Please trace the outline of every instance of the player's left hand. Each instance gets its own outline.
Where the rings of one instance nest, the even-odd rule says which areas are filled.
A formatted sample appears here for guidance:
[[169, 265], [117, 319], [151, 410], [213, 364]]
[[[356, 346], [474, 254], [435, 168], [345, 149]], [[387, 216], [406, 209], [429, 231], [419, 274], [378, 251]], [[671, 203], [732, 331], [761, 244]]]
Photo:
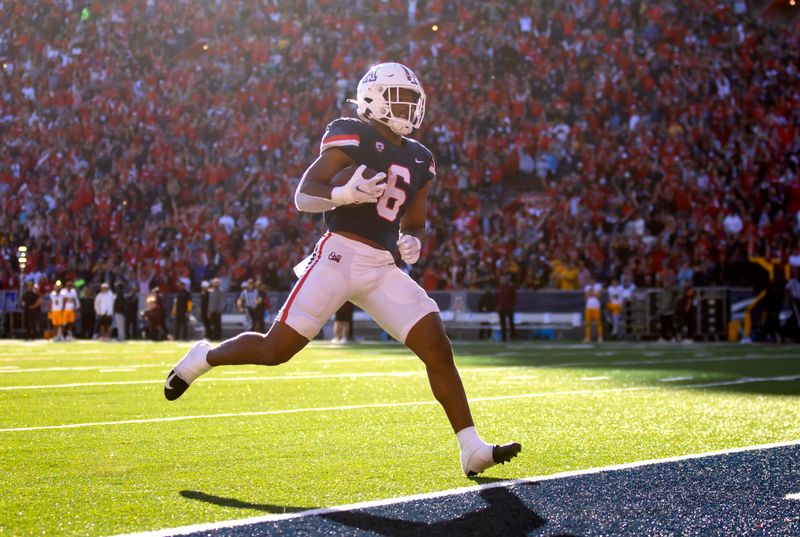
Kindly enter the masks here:
[[419, 259], [421, 247], [421, 241], [416, 237], [412, 235], [401, 234], [397, 244], [402, 260], [410, 265], [416, 263]]

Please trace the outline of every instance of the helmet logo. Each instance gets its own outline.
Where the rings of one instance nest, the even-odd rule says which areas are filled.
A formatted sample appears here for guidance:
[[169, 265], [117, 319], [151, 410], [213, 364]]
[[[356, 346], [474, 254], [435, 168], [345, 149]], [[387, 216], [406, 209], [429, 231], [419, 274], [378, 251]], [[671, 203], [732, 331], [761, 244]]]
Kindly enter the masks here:
[[420, 85], [416, 77], [412, 71], [405, 66], [404, 65], [400, 65], [400, 66], [405, 73], [408, 80], [410, 82], [416, 85]]

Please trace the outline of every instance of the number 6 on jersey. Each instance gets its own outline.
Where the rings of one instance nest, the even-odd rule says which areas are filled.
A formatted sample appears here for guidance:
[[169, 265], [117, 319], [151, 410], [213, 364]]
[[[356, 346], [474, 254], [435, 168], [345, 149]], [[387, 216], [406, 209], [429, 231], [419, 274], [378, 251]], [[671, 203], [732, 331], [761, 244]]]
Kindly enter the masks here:
[[406, 200], [406, 195], [405, 191], [397, 187], [397, 181], [399, 177], [407, 184], [411, 183], [410, 173], [409, 169], [398, 164], [392, 164], [387, 171], [387, 182], [385, 191], [383, 195], [379, 200], [377, 204], [377, 211], [379, 215], [386, 220], [392, 222], [395, 220], [401, 207]]

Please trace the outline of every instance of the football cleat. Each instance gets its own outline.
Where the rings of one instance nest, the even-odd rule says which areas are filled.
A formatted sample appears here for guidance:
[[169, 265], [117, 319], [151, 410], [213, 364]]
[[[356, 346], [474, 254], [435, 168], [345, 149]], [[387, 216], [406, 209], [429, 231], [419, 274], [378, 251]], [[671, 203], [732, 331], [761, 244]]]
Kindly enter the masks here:
[[167, 400], [173, 401], [180, 397], [188, 388], [190, 385], [178, 376], [174, 369], [170, 371], [164, 386], [164, 394]]
[[492, 461], [476, 459], [475, 457], [470, 457], [463, 469], [468, 477], [472, 477], [497, 464], [504, 464], [518, 455], [521, 451], [521, 445], [515, 442], [502, 445], [496, 445], [492, 447]]
[[171, 401], [180, 397], [188, 388], [191, 383], [201, 375], [212, 368], [207, 362], [206, 357], [211, 346], [205, 341], [200, 341], [193, 346], [186, 354], [180, 362], [172, 369], [167, 377], [164, 387], [164, 392], [166, 399]]

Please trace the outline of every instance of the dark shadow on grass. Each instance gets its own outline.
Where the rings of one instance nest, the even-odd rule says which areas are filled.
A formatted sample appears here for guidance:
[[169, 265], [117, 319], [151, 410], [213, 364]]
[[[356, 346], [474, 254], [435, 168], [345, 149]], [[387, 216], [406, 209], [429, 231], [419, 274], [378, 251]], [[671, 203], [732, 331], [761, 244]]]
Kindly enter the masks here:
[[475, 484], [480, 485], [495, 483], [499, 482], [510, 481], [506, 478], [497, 478], [478, 476], [473, 476], [471, 477], [467, 477], [467, 479], [474, 482]]
[[[336, 511], [305, 518], [304, 528], [307, 523], [314, 527], [313, 518], [324, 519], [349, 528], [388, 537], [439, 537], [500, 535], [510, 537], [523, 537], [547, 524], [547, 520], [532, 510], [509, 487], [493, 487], [480, 490], [477, 494], [485, 504], [465, 513], [472, 501], [461, 495], [425, 500], [419, 500], [357, 510]], [[255, 510], [270, 513], [293, 513], [313, 509], [309, 507], [293, 507], [262, 503], [255, 503], [183, 489], [180, 493], [184, 498], [201, 501], [221, 506]], [[475, 477], [473, 481], [483, 484], [498, 482], [502, 479]], [[437, 521], [424, 521], [428, 513], [436, 513]], [[437, 502], [433, 507], [414, 504]], [[442, 513], [447, 513], [451, 517], [441, 521]], [[348, 536], [359, 532], [348, 530]], [[521, 486], [538, 486], [534, 483]]]
[[213, 495], [198, 491], [186, 490], [182, 490], [179, 494], [183, 497], [188, 499], [201, 501], [224, 507], [230, 507], [242, 509], [250, 509], [273, 514], [294, 513], [313, 509], [313, 507], [284, 506], [265, 503], [253, 503], [244, 501], [234, 498], [230, 498]]
[[[673, 376], [694, 376], [692, 380], [664, 384], [656, 379], [642, 379], [641, 384], [666, 388], [690, 388], [692, 384], [712, 384], [747, 378], [747, 382], [694, 388], [701, 390], [756, 394], [800, 396], [800, 346], [763, 344], [754, 345], [708, 344], [685, 345], [677, 343], [658, 344], [654, 342], [644, 345], [602, 344], [584, 348], [571, 348], [567, 343], [562, 350], [557, 345], [523, 348], [513, 345], [473, 345], [463, 356], [463, 364], [473, 367], [488, 367], [509, 366], [551, 369], [592, 370], [592, 375], [602, 370], [656, 372], [664, 372], [658, 378]], [[795, 376], [799, 379], [763, 381], [758, 379]], [[456, 356], [465, 349], [456, 345]]]
[[[478, 494], [487, 505], [470, 512], [463, 513], [463, 496], [452, 496], [436, 512], [451, 511], [454, 518], [435, 522], [428, 522], [383, 516], [370, 513], [365, 510], [334, 512], [322, 515], [323, 518], [351, 527], [389, 537], [439, 537], [500, 535], [510, 537], [529, 535], [533, 531], [545, 525], [547, 521], [528, 507], [510, 490], [504, 487], [498, 487], [481, 490]], [[406, 504], [398, 504], [379, 508], [383, 511], [396, 511], [399, 517], [414, 508]]]

